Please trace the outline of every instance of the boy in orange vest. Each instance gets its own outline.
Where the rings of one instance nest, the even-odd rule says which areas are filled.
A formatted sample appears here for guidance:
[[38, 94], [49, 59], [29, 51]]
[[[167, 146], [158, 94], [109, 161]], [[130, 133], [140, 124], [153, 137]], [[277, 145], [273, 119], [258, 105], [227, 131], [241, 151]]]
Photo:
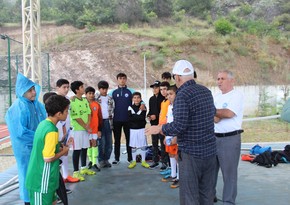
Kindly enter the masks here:
[[98, 149], [98, 142], [97, 140], [101, 138], [102, 122], [103, 122], [101, 109], [100, 105], [95, 99], [95, 90], [94, 88], [89, 86], [85, 90], [86, 97], [89, 103], [91, 110], [91, 116], [90, 127], [92, 131], [91, 132], [89, 137], [90, 141], [90, 146], [87, 153], [89, 160], [88, 168], [94, 168], [96, 172], [101, 170], [100, 169], [97, 165]]

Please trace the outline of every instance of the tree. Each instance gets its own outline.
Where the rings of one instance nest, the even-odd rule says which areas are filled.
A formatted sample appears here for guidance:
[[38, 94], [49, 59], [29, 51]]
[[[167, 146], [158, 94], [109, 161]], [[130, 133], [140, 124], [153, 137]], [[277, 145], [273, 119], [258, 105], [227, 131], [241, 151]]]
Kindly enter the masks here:
[[143, 7], [146, 13], [149, 13], [153, 11], [159, 17], [169, 17], [172, 15], [173, 11], [173, 4], [172, 0], [144, 0], [143, 3]]
[[203, 16], [206, 11], [210, 11], [210, 10], [212, 6], [212, 0], [175, 0], [175, 4], [177, 8], [177, 10], [181, 10], [183, 9], [190, 14], [196, 16], [203, 17]]
[[127, 23], [131, 24], [143, 20], [143, 14], [142, 5], [140, 0], [120, 0], [117, 2], [116, 9], [116, 21], [120, 22], [121, 23]]

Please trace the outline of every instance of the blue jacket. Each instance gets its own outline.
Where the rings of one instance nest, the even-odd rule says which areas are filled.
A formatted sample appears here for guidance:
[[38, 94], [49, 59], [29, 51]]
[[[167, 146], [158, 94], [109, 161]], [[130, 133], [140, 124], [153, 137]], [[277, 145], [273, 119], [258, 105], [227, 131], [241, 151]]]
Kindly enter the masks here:
[[127, 86], [123, 87], [119, 87], [116, 89], [110, 92], [109, 95], [112, 96], [113, 99], [115, 103], [114, 115], [113, 119], [114, 121], [123, 122], [127, 122], [128, 120], [128, 108], [131, 104], [132, 106], [132, 93], [136, 92], [134, 90], [134, 89], [127, 88]]
[[[23, 75], [19, 73], [17, 77], [16, 86], [16, 94], [17, 98], [8, 110], [6, 114], [5, 118], [9, 131], [13, 149], [17, 164], [18, 170], [19, 179], [20, 197], [24, 202], [29, 202], [29, 196], [27, 191], [25, 187], [25, 181], [30, 155], [31, 154], [34, 136], [35, 131], [39, 123], [46, 118], [46, 112], [44, 107], [42, 103], [37, 100], [39, 96], [40, 92], [40, 86], [33, 82]], [[32, 101], [28, 100], [27, 98], [23, 97], [24, 93], [28, 90], [35, 85], [36, 95], [36, 100]]]

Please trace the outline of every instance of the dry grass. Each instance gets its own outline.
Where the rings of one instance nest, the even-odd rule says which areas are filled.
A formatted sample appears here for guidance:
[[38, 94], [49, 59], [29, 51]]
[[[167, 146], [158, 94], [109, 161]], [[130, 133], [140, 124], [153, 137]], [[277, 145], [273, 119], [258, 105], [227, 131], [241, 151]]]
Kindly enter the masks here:
[[277, 142], [290, 141], [290, 124], [277, 119], [272, 119], [274, 120], [254, 121], [244, 122], [243, 124], [243, 128], [245, 132], [242, 135], [242, 142]]

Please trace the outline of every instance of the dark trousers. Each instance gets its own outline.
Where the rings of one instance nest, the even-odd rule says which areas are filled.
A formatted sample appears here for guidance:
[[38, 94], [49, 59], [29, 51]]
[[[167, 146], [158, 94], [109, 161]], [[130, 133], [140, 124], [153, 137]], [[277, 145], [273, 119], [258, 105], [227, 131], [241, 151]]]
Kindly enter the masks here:
[[180, 205], [213, 205], [213, 201], [214, 195], [213, 191], [215, 171], [216, 164], [217, 160], [216, 159], [216, 155], [205, 159], [196, 158], [191, 155], [187, 154], [183, 152], [179, 152], [179, 156], [178, 160], [179, 166], [179, 174], [180, 180], [179, 178], [180, 187], [179, 191], [180, 201]]
[[161, 162], [167, 164], [169, 160], [168, 159], [168, 153], [165, 152], [165, 146], [163, 142], [165, 137], [166, 136], [159, 134], [155, 134], [157, 135], [151, 135], [152, 139], [153, 153], [153, 160], [155, 163], [159, 162], [159, 149], [158, 144], [160, 140], [160, 146], [161, 158]]
[[130, 137], [130, 132], [128, 124], [128, 122], [126, 122], [114, 121], [113, 124], [114, 142], [114, 148], [115, 160], [119, 161], [120, 159], [120, 146], [121, 140], [122, 128], [123, 128], [125, 135], [126, 141], [127, 159], [128, 161], [132, 161], [132, 150], [130, 146], [129, 147]]
[[99, 162], [104, 161], [108, 161], [110, 158], [112, 150], [112, 132], [109, 121], [108, 119], [104, 119], [103, 122], [102, 132], [102, 136], [100, 140], [99, 141], [98, 148], [99, 153], [98, 160]]

